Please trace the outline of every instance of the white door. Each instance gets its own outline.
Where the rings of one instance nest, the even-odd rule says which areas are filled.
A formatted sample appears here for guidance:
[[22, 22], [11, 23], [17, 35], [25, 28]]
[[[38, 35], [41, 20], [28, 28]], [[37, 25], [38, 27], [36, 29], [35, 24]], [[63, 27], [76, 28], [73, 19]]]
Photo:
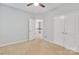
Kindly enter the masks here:
[[77, 27], [76, 24], [77, 20], [76, 22], [77, 18], [76, 20], [76, 15], [72, 14], [68, 15], [67, 15], [65, 19], [65, 33], [67, 33], [63, 36], [65, 36], [64, 47], [71, 49], [76, 50], [77, 46], [78, 46], [77, 41], [77, 35], [76, 31]]
[[35, 39], [35, 20], [33, 19], [29, 19], [29, 30], [28, 28], [29, 32], [28, 36], [29, 34], [29, 40], [31, 40]]
[[63, 36], [64, 32], [64, 16], [58, 16], [60, 17], [55, 17], [54, 20], [54, 41], [55, 43], [60, 45], [63, 46], [64, 40], [64, 34]]

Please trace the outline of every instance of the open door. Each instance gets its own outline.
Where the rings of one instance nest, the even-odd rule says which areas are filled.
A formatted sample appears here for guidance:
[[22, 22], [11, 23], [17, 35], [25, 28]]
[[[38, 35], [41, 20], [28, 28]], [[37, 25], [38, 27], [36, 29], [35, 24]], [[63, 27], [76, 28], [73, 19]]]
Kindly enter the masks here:
[[30, 19], [29, 22], [29, 40], [32, 40], [38, 38], [36, 39], [40, 38], [43, 38], [43, 20], [41, 19], [37, 19], [33, 20], [35, 19]]
[[29, 36], [29, 40], [33, 40], [35, 37], [35, 20], [33, 19], [29, 19], [29, 30], [28, 28], [29, 32], [28, 34]]

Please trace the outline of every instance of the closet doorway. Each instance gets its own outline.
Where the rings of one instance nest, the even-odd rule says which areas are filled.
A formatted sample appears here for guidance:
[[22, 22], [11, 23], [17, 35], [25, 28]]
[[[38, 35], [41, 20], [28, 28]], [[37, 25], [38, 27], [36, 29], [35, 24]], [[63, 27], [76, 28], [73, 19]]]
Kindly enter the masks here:
[[38, 38], [36, 39], [40, 38], [43, 38], [43, 19], [30, 19], [28, 25], [30, 26], [28, 27], [29, 29], [28, 28], [29, 32], [28, 34], [29, 36], [29, 40], [32, 40]]

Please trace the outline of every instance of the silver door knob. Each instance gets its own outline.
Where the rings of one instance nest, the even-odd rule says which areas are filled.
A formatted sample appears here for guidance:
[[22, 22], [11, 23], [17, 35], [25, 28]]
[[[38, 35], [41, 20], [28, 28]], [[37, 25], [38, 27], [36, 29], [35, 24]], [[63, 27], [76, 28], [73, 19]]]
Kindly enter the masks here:
[[66, 32], [62, 32], [62, 34], [68, 34]]

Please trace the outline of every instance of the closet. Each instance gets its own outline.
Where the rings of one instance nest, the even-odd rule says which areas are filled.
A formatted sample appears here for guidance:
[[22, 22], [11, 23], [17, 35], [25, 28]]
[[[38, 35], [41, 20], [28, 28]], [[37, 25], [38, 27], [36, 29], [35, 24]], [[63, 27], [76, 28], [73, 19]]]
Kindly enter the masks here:
[[57, 16], [55, 17], [54, 18], [54, 43], [55, 43], [59, 45], [63, 46], [64, 42], [63, 44], [64, 40], [64, 34], [63, 36], [64, 30], [64, 16]]
[[79, 12], [71, 12], [73, 13], [69, 13], [62, 16], [58, 16], [54, 18], [54, 41], [55, 43], [60, 45], [68, 49], [71, 49], [77, 51], [79, 50]]
[[65, 22], [65, 28], [64, 26], [65, 30], [64, 32], [67, 34], [64, 34], [64, 38], [65, 36], [64, 41], [64, 47], [75, 50], [76, 51], [78, 47], [79, 43], [78, 45], [79, 41], [79, 36], [78, 38], [79, 34], [79, 12], [77, 13], [78, 12], [74, 13], [73, 13], [66, 15]]

